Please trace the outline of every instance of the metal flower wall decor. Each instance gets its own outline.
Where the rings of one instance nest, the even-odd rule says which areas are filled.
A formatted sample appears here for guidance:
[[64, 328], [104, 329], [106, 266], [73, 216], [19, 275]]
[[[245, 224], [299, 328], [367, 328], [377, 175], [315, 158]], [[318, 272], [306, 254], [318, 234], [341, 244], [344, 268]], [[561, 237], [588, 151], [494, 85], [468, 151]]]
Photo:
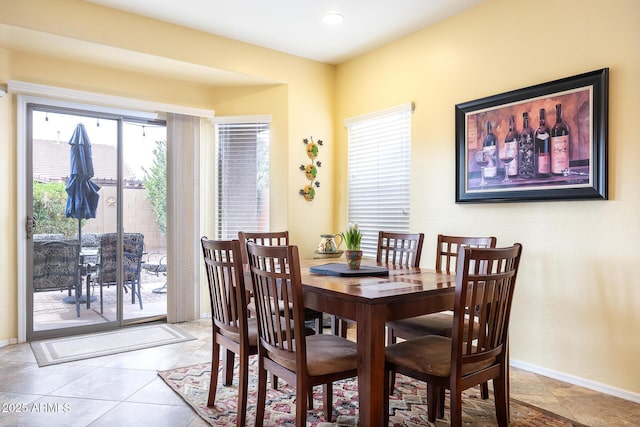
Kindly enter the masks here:
[[309, 184], [304, 186], [304, 188], [300, 189], [299, 194], [303, 196], [308, 201], [312, 201], [315, 196], [315, 188], [320, 187], [320, 182], [316, 180], [318, 169], [321, 165], [320, 161], [316, 160], [319, 150], [319, 146], [323, 145], [322, 140], [317, 140], [317, 144], [313, 140], [313, 136], [308, 139], [306, 138], [302, 140], [306, 147], [306, 153], [310, 160], [310, 163], [301, 165], [300, 169], [309, 181]]

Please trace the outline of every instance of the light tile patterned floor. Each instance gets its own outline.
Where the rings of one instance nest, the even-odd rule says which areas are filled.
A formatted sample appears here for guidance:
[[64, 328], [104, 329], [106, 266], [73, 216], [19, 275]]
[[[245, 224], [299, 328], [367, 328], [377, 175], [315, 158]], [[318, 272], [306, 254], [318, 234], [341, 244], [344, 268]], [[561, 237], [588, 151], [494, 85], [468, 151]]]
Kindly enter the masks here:
[[[39, 368], [28, 344], [13, 345], [0, 348], [0, 426], [95, 426], [205, 426], [204, 422], [156, 375], [157, 371], [209, 361], [211, 348], [211, 320], [200, 320], [179, 325], [199, 339], [181, 343], [46, 367]], [[640, 426], [640, 404], [601, 394], [514, 368], [511, 375], [511, 388], [513, 397], [546, 409], [590, 426]]]

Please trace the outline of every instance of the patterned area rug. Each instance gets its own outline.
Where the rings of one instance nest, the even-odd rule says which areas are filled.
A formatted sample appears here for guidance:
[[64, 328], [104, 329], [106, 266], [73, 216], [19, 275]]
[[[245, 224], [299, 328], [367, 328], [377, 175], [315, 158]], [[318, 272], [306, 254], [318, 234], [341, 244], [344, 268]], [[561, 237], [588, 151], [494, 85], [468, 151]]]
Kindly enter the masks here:
[[136, 326], [108, 332], [81, 335], [31, 342], [32, 350], [40, 367], [55, 364], [102, 356], [191, 340], [195, 338], [175, 325], [167, 324], [159, 324], [148, 326]]
[[[215, 406], [211, 408], [206, 406], [210, 377], [210, 363], [158, 372], [159, 376], [177, 393], [208, 423], [217, 427], [236, 425], [237, 383], [228, 387], [222, 386], [220, 374]], [[434, 424], [427, 421], [426, 385], [398, 374], [395, 393], [391, 398], [390, 406], [392, 411], [390, 426], [399, 427], [438, 426], [449, 426], [448, 397], [444, 420], [440, 419]], [[358, 406], [357, 379], [334, 382], [334, 422], [326, 422], [322, 413], [322, 387], [316, 387], [314, 391], [314, 409], [309, 411], [307, 417], [307, 426], [318, 427], [356, 426]], [[279, 389], [274, 391], [268, 384], [265, 427], [295, 427], [295, 389], [281, 381]], [[511, 426], [537, 426], [582, 427], [582, 425], [534, 406], [511, 399]], [[478, 387], [465, 391], [463, 395], [463, 425], [480, 427], [497, 425], [493, 397], [487, 400], [481, 400]], [[250, 373], [248, 403], [247, 425], [255, 425], [255, 404], [257, 397], [257, 362], [253, 356], [250, 362]]]

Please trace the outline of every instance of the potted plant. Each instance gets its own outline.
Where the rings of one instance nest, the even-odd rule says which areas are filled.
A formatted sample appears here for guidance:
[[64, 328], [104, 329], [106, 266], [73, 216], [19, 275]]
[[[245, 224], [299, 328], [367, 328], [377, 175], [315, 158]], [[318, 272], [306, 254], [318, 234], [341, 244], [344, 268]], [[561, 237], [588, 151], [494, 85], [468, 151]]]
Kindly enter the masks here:
[[359, 269], [363, 251], [360, 250], [360, 246], [362, 238], [362, 234], [358, 227], [357, 223], [349, 224], [347, 231], [339, 233], [346, 245], [345, 255], [349, 269]]

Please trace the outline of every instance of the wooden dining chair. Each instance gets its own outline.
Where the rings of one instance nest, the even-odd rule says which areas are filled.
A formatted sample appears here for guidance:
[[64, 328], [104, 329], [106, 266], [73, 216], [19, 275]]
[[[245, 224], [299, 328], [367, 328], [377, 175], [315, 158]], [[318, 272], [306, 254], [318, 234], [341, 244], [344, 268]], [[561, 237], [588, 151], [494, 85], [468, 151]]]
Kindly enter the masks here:
[[[248, 257], [258, 321], [259, 340], [258, 347], [258, 397], [256, 413], [256, 426], [261, 427], [263, 423], [266, 399], [266, 376], [268, 371], [283, 379], [296, 388], [296, 426], [306, 426], [307, 409], [311, 399], [309, 391], [316, 385], [323, 385], [324, 416], [328, 423], [332, 419], [332, 382], [357, 376], [357, 352], [355, 343], [338, 336], [327, 334], [302, 335], [293, 333], [305, 329], [304, 307], [298, 248], [294, 246], [263, 246], [248, 242], [247, 247]], [[282, 311], [273, 309], [273, 300], [285, 302], [292, 309]]]
[[211, 366], [211, 377], [207, 405], [212, 408], [215, 404], [221, 346], [226, 349], [223, 356], [224, 386], [232, 385], [235, 354], [239, 356], [238, 404], [237, 411], [237, 426], [244, 426], [246, 422], [247, 396], [249, 368], [249, 356], [257, 354], [258, 330], [256, 318], [248, 318], [246, 294], [240, 245], [239, 240], [216, 241], [202, 237], [201, 242], [209, 289], [213, 327], [213, 340]]
[[[453, 322], [453, 313], [449, 311], [424, 315], [395, 321], [387, 323], [387, 344], [396, 344], [396, 338], [413, 339], [428, 335], [435, 335], [451, 337]], [[455, 273], [459, 248], [463, 246], [481, 248], [494, 248], [496, 244], [496, 237], [467, 237], [438, 234], [437, 241], [435, 268], [437, 272], [450, 274]], [[482, 398], [488, 398], [488, 386], [482, 385]], [[391, 377], [391, 390], [393, 393], [395, 377]]]
[[[246, 232], [240, 231], [238, 234], [242, 247], [243, 255], [242, 254], [243, 263], [247, 265], [247, 250], [246, 248], [247, 242], [251, 242], [265, 246], [285, 246], [289, 245], [289, 235], [288, 231], [268, 232]], [[323, 334], [323, 313], [310, 309], [305, 309], [305, 317], [306, 321], [313, 322], [313, 328], [317, 334]]]
[[[508, 426], [508, 330], [511, 307], [522, 248], [518, 243], [510, 247], [502, 248], [474, 248], [466, 246], [459, 247], [458, 257], [452, 334], [451, 338], [435, 335], [430, 335], [388, 346], [385, 351], [385, 371], [387, 375], [397, 372], [427, 383], [428, 420], [435, 423], [436, 415], [443, 417], [439, 403], [444, 398], [445, 388], [450, 390], [451, 426], [462, 426], [462, 390], [493, 380], [496, 415], [499, 426]], [[385, 418], [389, 418], [389, 380], [385, 384]], [[474, 328], [475, 323], [480, 324], [479, 328]]]
[[242, 260], [243, 264], [248, 264], [248, 258], [246, 246], [247, 242], [253, 242], [260, 245], [271, 246], [285, 246], [289, 245], [289, 235], [288, 231], [264, 232], [249, 232], [239, 231], [238, 237], [241, 244], [242, 256]]
[[[376, 261], [380, 263], [391, 264], [398, 266], [419, 267], [424, 239], [424, 233], [403, 233], [379, 231], [378, 236]], [[346, 337], [348, 320], [332, 316], [332, 334]]]
[[379, 230], [376, 261], [381, 263], [397, 265], [415, 267], [419, 267], [424, 238], [424, 233], [400, 233], [380, 231]]

